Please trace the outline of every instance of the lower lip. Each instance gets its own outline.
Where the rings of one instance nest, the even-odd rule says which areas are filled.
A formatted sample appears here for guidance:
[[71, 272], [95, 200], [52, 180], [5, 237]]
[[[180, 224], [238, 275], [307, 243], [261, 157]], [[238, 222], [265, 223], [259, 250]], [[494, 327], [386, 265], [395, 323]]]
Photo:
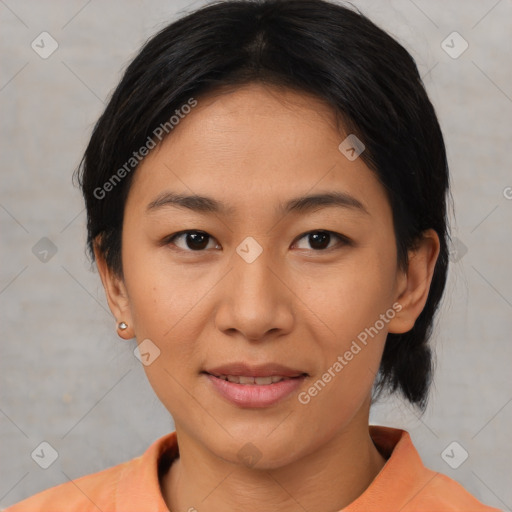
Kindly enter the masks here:
[[206, 375], [216, 390], [226, 399], [237, 406], [244, 407], [260, 408], [269, 406], [275, 404], [289, 395], [301, 385], [305, 377], [303, 376], [287, 379], [274, 383], [268, 385], [244, 384], [233, 383], [206, 373]]

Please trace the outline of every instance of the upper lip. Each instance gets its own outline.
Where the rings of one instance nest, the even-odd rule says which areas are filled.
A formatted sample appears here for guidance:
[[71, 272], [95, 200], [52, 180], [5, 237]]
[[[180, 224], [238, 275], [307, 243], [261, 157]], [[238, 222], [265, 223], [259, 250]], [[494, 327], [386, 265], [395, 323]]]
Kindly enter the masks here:
[[275, 363], [272, 363], [260, 365], [250, 365], [244, 362], [234, 362], [205, 370], [206, 372], [215, 376], [227, 375], [236, 376], [261, 377], [275, 376], [292, 377], [307, 375], [306, 373], [300, 370]]

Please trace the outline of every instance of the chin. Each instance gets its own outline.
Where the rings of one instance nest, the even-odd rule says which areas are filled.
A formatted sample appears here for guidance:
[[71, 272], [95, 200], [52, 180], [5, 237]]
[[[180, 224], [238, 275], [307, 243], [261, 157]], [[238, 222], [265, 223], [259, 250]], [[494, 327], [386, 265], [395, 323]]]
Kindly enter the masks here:
[[204, 438], [203, 442], [216, 456], [231, 463], [251, 469], [268, 470], [280, 468], [294, 462], [300, 456], [296, 446], [304, 447], [302, 440], [290, 432], [289, 428], [282, 431], [279, 435], [271, 430], [276, 427], [256, 429], [253, 422], [238, 429], [236, 436], [230, 428], [231, 437], [227, 434], [221, 438], [217, 436], [210, 440]]

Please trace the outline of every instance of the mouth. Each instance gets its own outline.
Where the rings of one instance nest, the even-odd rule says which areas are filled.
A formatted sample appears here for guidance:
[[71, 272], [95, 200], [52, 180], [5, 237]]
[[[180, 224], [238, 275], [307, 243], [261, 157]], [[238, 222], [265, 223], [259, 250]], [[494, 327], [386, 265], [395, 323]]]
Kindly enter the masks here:
[[211, 369], [202, 372], [208, 379], [214, 391], [230, 403], [239, 407], [252, 408], [268, 407], [283, 400], [299, 387], [308, 376], [306, 372], [280, 365], [273, 364], [262, 366], [249, 366], [244, 363], [235, 363]]
[[300, 377], [300, 375], [290, 377], [275, 375], [264, 377], [260, 377], [229, 375], [216, 375], [210, 374], [215, 377], [233, 383], [244, 385], [268, 385], [286, 380]]

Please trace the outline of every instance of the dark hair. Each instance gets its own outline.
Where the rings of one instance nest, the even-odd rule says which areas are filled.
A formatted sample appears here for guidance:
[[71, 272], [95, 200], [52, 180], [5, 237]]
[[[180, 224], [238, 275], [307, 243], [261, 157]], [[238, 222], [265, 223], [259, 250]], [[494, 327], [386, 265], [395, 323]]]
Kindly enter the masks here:
[[411, 330], [403, 334], [388, 334], [379, 372], [374, 385], [374, 399], [385, 389], [402, 392], [409, 401], [424, 411], [432, 376], [432, 353], [428, 343], [434, 320], [445, 286], [448, 263], [446, 197], [449, 190], [448, 166], [442, 133], [413, 58], [399, 43], [363, 15], [345, 7], [323, 0], [228, 0], [210, 4], [173, 22], [150, 39], [129, 66], [94, 129], [78, 171], [78, 179], [86, 202], [89, 255], [94, 262], [93, 246], [96, 242], [108, 266], [122, 278], [121, 239], [124, 205], [137, 162], [132, 159], [135, 152], [155, 137], [155, 131], [163, 125], [170, 134], [172, 127], [169, 118], [193, 98], [225, 86], [234, 88], [253, 81], [312, 94], [332, 107], [346, 134], [354, 133], [367, 148], [360, 156], [375, 173], [387, 192], [392, 209], [400, 269], [407, 269], [409, 251], [427, 228], [434, 228], [440, 239], [440, 250], [426, 304]]

